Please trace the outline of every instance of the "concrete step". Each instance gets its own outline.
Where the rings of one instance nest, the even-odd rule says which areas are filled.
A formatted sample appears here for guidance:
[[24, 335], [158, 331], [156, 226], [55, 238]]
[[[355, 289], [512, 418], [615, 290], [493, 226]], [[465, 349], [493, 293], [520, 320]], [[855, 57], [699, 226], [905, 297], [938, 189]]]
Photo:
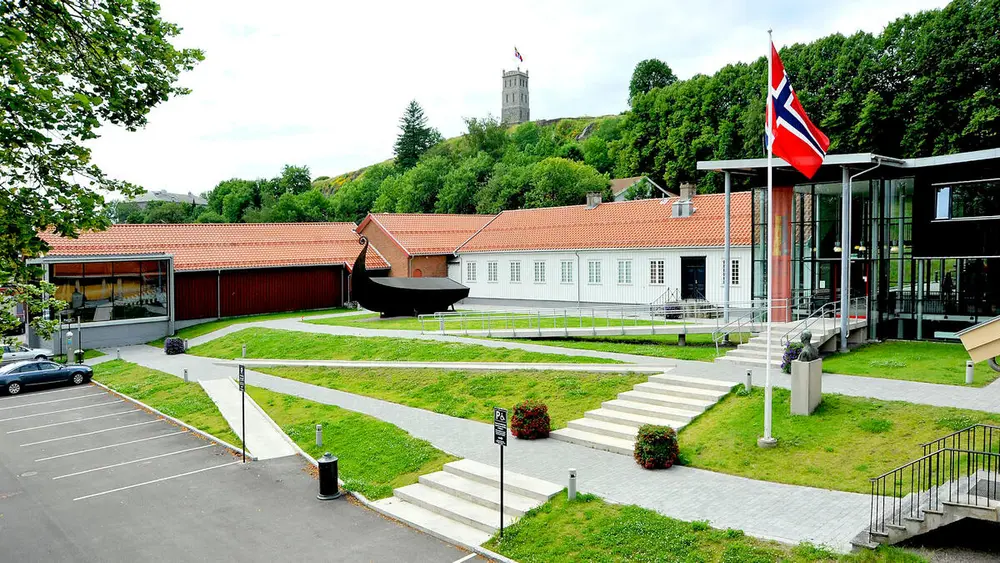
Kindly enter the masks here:
[[670, 420], [677, 420], [687, 422], [702, 412], [686, 408], [680, 408], [660, 406], [643, 402], [638, 402], [625, 399], [616, 399], [602, 402], [602, 408], [607, 410], [618, 411], [646, 416], [656, 418]]
[[578, 430], [571, 428], [564, 428], [550, 433], [550, 438], [568, 442], [600, 450], [627, 455], [632, 455], [634, 451], [634, 440], [625, 440]]
[[731, 391], [734, 385], [728, 382], [698, 377], [678, 375], [671, 373], [670, 374], [654, 375], [649, 377], [649, 382], [659, 383], [669, 385], [681, 385], [725, 393]]
[[[495, 511], [499, 511], [500, 501], [500, 491], [499, 487], [464, 478], [453, 474], [441, 471], [419, 476], [419, 483], [427, 486], [485, 507]], [[511, 514], [519, 517], [532, 508], [539, 505], [539, 501], [510, 492], [505, 492], [504, 499], [505, 514]]]
[[[562, 490], [564, 486], [509, 471], [505, 471], [504, 478], [504, 490], [543, 502], [547, 500]], [[443, 468], [444, 471], [464, 478], [494, 486], [499, 488], [499, 468], [467, 459], [446, 463]]]
[[634, 385], [634, 390], [646, 393], [666, 395], [669, 396], [696, 399], [715, 402], [725, 395], [729, 391], [715, 391], [679, 385], [672, 385], [654, 382], [645, 382]]
[[373, 502], [379, 509], [410, 526], [444, 541], [462, 546], [471, 547], [478, 546], [485, 542], [491, 537], [490, 533], [456, 521], [441, 514], [426, 509], [396, 497], [391, 497]]
[[638, 427], [629, 425], [625, 425], [588, 418], [569, 421], [567, 427], [576, 430], [607, 436], [624, 440], [635, 440], [638, 431]]
[[[726, 357], [755, 358], [766, 359], [767, 353], [766, 349], [761, 350], [737, 348], [737, 349], [727, 352]], [[780, 350], [772, 348], [772, 358], [776, 356], [779, 358], [785, 353], [783, 349]]]
[[[423, 484], [418, 483], [399, 488], [394, 490], [394, 495], [400, 499], [468, 526], [491, 534], [499, 528], [499, 515], [497, 511], [446, 493]], [[512, 515], [505, 515], [504, 520], [505, 526], [513, 523], [516, 518]]]
[[653, 405], [684, 409], [690, 411], [700, 413], [716, 402], [713, 400], [695, 399], [684, 397], [669, 396], [656, 393], [650, 393], [635, 390], [619, 393], [618, 398], [624, 400], [636, 402], [648, 403]]
[[606, 422], [621, 426], [631, 426], [636, 429], [644, 424], [663, 425], [669, 426], [677, 430], [686, 425], [686, 422], [639, 414], [635, 414], [630, 412], [618, 411], [601, 408], [585, 412], [585, 420], [593, 420]]
[[[714, 361], [745, 366], [765, 367], [767, 363], [766, 359], [746, 357], [732, 357], [727, 355], [725, 356], [719, 357]], [[775, 368], [780, 368], [781, 362], [781, 357], [778, 355], [776, 360], [772, 360], [772, 366]]]

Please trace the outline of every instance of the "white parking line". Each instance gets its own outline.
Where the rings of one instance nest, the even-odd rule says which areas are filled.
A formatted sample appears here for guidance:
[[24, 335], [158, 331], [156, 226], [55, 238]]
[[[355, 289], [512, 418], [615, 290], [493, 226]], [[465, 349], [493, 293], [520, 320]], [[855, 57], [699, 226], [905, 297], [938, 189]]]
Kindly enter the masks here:
[[20, 416], [3, 419], [0, 419], [1, 422], [11, 421], [34, 417], [73, 411], [80, 410], [124, 402], [124, 400], [115, 400], [112, 401], [90, 405], [59, 410]]
[[74, 498], [73, 501], [83, 500], [122, 491], [138, 487], [174, 479], [228, 466], [243, 463], [238, 460], [232, 462], [200, 469], [184, 473], [135, 484], [110, 490]]
[[11, 397], [4, 400], [9, 401], [24, 397], [32, 397], [45, 394], [65, 392], [68, 391], [81, 391], [81, 386], [69, 386], [63, 388], [44, 391], [26, 391], [16, 397]]
[[97, 434], [116, 430], [134, 427], [153, 423], [160, 422], [160, 420], [152, 420], [139, 423], [116, 427], [90, 432], [74, 435], [50, 439], [23, 444], [19, 447], [25, 447], [43, 444], [58, 441]]
[[136, 409], [130, 409], [130, 410], [80, 419], [55, 423], [39, 426], [15, 430], [6, 432], [6, 434], [14, 434], [22, 432], [53, 427], [62, 425], [79, 423], [80, 422], [116, 416], [118, 416], [142, 412]]
[[211, 447], [215, 444], [208, 444], [173, 452], [156, 455], [134, 460], [81, 471], [69, 474], [53, 477], [53, 480], [57, 480], [93, 472], [141, 462], [170, 456]]
[[452, 563], [462, 563], [469, 560], [473, 558], [478, 554], [475, 553], [471, 553], [459, 559]]
[[7, 407], [0, 407], [0, 411], [39, 405], [67, 401], [82, 398], [100, 395], [104, 395], [106, 393], [100, 392], [83, 395], [80, 395], [72, 397], [38, 402], [21, 404]]
[[113, 444], [92, 448], [46, 457], [34, 460], [36, 463], [70, 456], [88, 453], [95, 451], [147, 441], [180, 434], [184, 434], [187, 430], [183, 430], [140, 439], [139, 439]]

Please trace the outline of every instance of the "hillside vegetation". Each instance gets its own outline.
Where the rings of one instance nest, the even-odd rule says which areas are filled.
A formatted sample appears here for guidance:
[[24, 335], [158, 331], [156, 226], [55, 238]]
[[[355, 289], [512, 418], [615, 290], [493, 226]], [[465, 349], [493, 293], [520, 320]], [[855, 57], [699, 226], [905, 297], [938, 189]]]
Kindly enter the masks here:
[[[301, 167], [287, 167], [282, 176], [271, 180], [226, 180], [209, 193], [209, 208], [189, 220], [266, 221], [360, 220], [369, 212], [493, 213], [508, 209], [583, 203], [587, 191], [606, 191], [610, 178], [645, 175], [669, 190], [684, 181], [696, 182], [703, 193], [721, 190], [722, 175], [696, 173], [697, 160], [762, 157], [766, 63], [763, 56], [752, 62], [727, 65], [715, 73], [678, 81], [666, 64], [652, 59], [638, 63], [630, 85], [623, 85], [632, 109], [616, 117], [562, 119], [503, 127], [491, 118], [469, 120], [466, 135], [438, 142], [415, 103], [406, 109], [396, 150], [405, 145], [405, 157], [332, 178], [320, 177], [310, 184], [299, 182]], [[831, 35], [806, 44], [795, 44], [780, 50], [788, 74], [811, 118], [831, 139], [830, 153], [871, 152], [901, 157], [928, 156], [1000, 146], [1000, 24], [1000, 0], [955, 0], [944, 8], [900, 17], [878, 34]], [[405, 138], [419, 138], [424, 144], [399, 144]], [[649, 197], [638, 190], [632, 197]]]

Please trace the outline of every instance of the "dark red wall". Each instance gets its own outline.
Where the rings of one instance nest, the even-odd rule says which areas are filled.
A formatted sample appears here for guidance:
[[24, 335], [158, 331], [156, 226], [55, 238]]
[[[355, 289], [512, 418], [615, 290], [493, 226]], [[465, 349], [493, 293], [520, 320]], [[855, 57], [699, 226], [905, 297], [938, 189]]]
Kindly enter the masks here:
[[216, 289], [218, 283], [221, 288], [221, 317], [334, 307], [342, 304], [341, 291], [344, 273], [344, 267], [281, 268], [222, 271], [218, 281], [216, 272], [177, 273], [175, 277], [176, 289], [176, 320], [182, 320], [217, 317]]

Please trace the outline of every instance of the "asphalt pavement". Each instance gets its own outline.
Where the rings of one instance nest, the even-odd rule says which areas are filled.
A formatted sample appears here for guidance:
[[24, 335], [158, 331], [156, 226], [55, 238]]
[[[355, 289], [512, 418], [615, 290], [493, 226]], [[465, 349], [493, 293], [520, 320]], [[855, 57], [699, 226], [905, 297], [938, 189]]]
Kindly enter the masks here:
[[381, 516], [344, 498], [325, 502], [316, 500], [318, 485], [311, 466], [298, 456], [244, 463], [230, 451], [91, 385], [74, 387], [53, 387], [0, 398], [0, 544], [4, 561], [277, 561], [300, 560], [335, 561], [408, 561], [453, 562], [468, 556], [467, 552]]

